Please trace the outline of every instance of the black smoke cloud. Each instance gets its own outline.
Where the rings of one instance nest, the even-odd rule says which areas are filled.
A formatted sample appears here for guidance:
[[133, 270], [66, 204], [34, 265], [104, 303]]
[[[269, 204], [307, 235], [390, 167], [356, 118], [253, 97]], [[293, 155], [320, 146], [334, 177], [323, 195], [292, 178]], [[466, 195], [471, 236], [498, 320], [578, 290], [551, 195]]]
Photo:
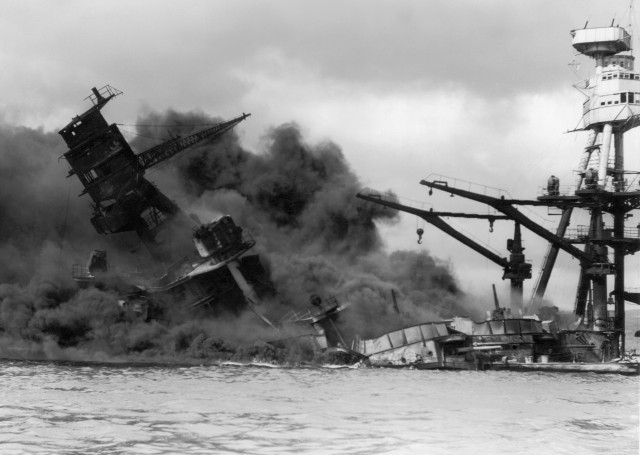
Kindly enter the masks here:
[[[279, 293], [277, 301], [265, 306], [264, 310], [274, 321], [282, 318], [284, 312], [309, 310], [309, 296], [314, 293], [325, 297], [336, 296], [340, 302], [352, 304], [341, 316], [341, 328], [346, 332], [364, 337], [375, 336], [398, 325], [462, 314], [479, 315], [471, 309], [453, 277], [450, 265], [431, 257], [427, 253], [406, 251], [387, 254], [376, 223], [394, 223], [398, 218], [398, 212], [355, 198], [362, 185], [337, 144], [329, 141], [308, 145], [296, 123], [288, 123], [272, 129], [266, 133], [260, 153], [251, 153], [241, 146], [236, 133], [227, 134], [219, 142], [199, 148], [177, 160], [173, 169], [176, 173], [164, 179], [182, 182], [181, 194], [186, 206], [206, 219], [208, 210], [232, 215], [237, 222], [251, 231], [258, 240], [257, 249], [268, 266]], [[202, 124], [213, 120], [191, 116], [184, 118], [174, 112], [166, 114], [152, 114], [152, 122], [141, 118], [139, 123], [185, 125], [187, 121]], [[396, 292], [400, 314], [395, 314], [391, 290]], [[152, 135], [149, 130], [142, 135]]]
[[[238, 224], [249, 230], [257, 241], [256, 251], [268, 270], [278, 293], [260, 304], [259, 311], [275, 322], [286, 319], [288, 313], [309, 311], [309, 295], [334, 296], [351, 307], [340, 315], [339, 326], [346, 336], [372, 337], [401, 325], [471, 312], [447, 265], [423, 252], [386, 252], [375, 223], [394, 223], [398, 213], [354, 198], [361, 185], [338, 146], [331, 142], [308, 145], [296, 124], [285, 124], [266, 132], [264, 149], [255, 154], [241, 147], [237, 134], [232, 131], [213, 143], [202, 144], [147, 176], [174, 200], [204, 221], [230, 213]], [[57, 134], [3, 124], [0, 128], [0, 357], [119, 361], [204, 359], [248, 357], [277, 358], [272, 345], [261, 342], [275, 337], [274, 333], [250, 312], [209, 319], [184, 315], [172, 324], [131, 320], [119, 308], [116, 288], [78, 290], [70, 278], [71, 264], [83, 261], [93, 248], [108, 249], [110, 256], [130, 263], [131, 239], [116, 236], [104, 237], [95, 233], [89, 222], [91, 210], [89, 198], [77, 198], [82, 188], [75, 178], [66, 179], [67, 163], [58, 159], [67, 150]], [[171, 125], [172, 133], [185, 135], [213, 121], [200, 113], [148, 113], [137, 122], [146, 125]], [[163, 139], [159, 133], [167, 128], [140, 127], [132, 144], [139, 152]], [[390, 292], [396, 292], [400, 313], [395, 313]], [[307, 349], [297, 344], [298, 354]]]
[[[90, 213], [88, 201], [77, 198], [81, 190], [79, 183], [66, 178], [67, 168], [58, 158], [66, 151], [58, 134], [0, 124], [0, 282], [24, 284], [35, 277], [49, 278], [56, 273], [51, 268], [59, 264], [61, 268], [69, 265], [60, 254], [62, 247], [70, 257], [76, 243], [82, 244], [91, 234], [91, 228], [86, 222]], [[72, 244], [68, 239], [75, 239]]]

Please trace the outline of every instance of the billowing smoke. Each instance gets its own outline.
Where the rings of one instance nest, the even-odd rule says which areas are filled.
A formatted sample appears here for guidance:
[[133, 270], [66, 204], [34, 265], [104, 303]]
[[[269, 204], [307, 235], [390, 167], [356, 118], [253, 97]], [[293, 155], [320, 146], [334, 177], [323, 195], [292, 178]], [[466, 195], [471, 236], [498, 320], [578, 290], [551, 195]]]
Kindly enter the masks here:
[[70, 265], [67, 261], [93, 236], [92, 228], [86, 221], [90, 215], [89, 201], [77, 197], [81, 190], [80, 183], [66, 177], [68, 167], [59, 159], [66, 150], [58, 134], [0, 124], [0, 282], [24, 284], [34, 279], [50, 279], [57, 275], [58, 270], [66, 269], [67, 273], [61, 274], [67, 277]]
[[[258, 239], [257, 249], [268, 266], [278, 292], [276, 301], [265, 306], [264, 311], [276, 321], [288, 312], [309, 310], [309, 295], [334, 296], [342, 303], [350, 303], [351, 307], [341, 315], [341, 328], [348, 333], [370, 338], [400, 325], [471, 313], [448, 265], [422, 252], [402, 252], [386, 253], [376, 223], [394, 223], [398, 218], [398, 212], [355, 198], [362, 186], [337, 144], [328, 141], [313, 145], [306, 143], [298, 126], [292, 122], [272, 129], [263, 137], [264, 149], [255, 154], [242, 148], [235, 133], [228, 134], [220, 141], [183, 156], [174, 164], [175, 174], [164, 179], [182, 182], [182, 197], [186, 207], [205, 219], [224, 213], [230, 215]], [[184, 125], [188, 122], [203, 124], [212, 119], [187, 117], [171, 112], [164, 115], [153, 114], [151, 119], [140, 119], [140, 123]], [[395, 311], [392, 290], [396, 295], [399, 314]], [[150, 136], [154, 131], [148, 130], [142, 135]]]
[[[227, 213], [258, 240], [255, 249], [269, 272], [277, 294], [258, 305], [258, 311], [273, 321], [285, 320], [288, 313], [310, 311], [309, 296], [334, 297], [351, 306], [339, 316], [338, 326], [347, 339], [372, 337], [402, 325], [470, 313], [464, 298], [453, 277], [449, 265], [420, 252], [386, 252], [375, 223], [394, 223], [398, 213], [354, 198], [361, 185], [335, 143], [307, 144], [296, 124], [285, 124], [266, 132], [264, 149], [254, 153], [243, 149], [234, 131], [212, 144], [203, 144], [147, 176], [186, 211], [205, 221]], [[78, 290], [70, 277], [71, 264], [84, 261], [89, 251], [98, 247], [126, 261], [132, 251], [132, 240], [116, 236], [103, 237], [95, 233], [89, 222], [91, 210], [89, 197], [76, 197], [83, 190], [75, 178], [66, 178], [68, 166], [59, 157], [67, 150], [58, 134], [4, 125], [0, 127], [0, 313], [0, 356], [11, 357], [109, 361], [164, 360], [253, 357], [278, 358], [272, 344], [263, 343], [275, 337], [274, 332], [248, 310], [240, 315], [224, 314], [208, 319], [183, 313], [172, 321], [144, 321], [127, 318], [118, 304], [119, 294], [116, 286]], [[212, 121], [199, 113], [184, 114], [169, 112], [165, 114], [148, 114], [137, 123], [171, 125], [173, 133], [185, 135]], [[152, 144], [149, 139], [163, 130], [143, 126], [132, 144], [139, 152]], [[297, 343], [288, 355], [307, 356], [308, 347]], [[286, 327], [280, 336], [292, 335]]]

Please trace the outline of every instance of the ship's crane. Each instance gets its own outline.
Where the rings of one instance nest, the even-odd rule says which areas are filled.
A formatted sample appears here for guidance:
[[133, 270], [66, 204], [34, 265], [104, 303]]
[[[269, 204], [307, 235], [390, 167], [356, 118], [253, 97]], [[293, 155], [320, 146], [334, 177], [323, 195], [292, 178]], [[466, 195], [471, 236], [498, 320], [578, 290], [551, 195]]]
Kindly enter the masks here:
[[[575, 313], [583, 317], [587, 312], [587, 300], [591, 282], [593, 286], [593, 298], [594, 302], [590, 321], [597, 330], [623, 330], [621, 325], [624, 320], [624, 310], [619, 309], [622, 305], [618, 304], [624, 297], [623, 259], [625, 254], [632, 254], [640, 249], [640, 239], [626, 237], [618, 222], [611, 233], [605, 232], [602, 221], [602, 211], [609, 211], [620, 219], [620, 212], [626, 213], [638, 207], [636, 192], [621, 191], [615, 192], [607, 192], [597, 188], [576, 191], [575, 195], [561, 196], [555, 194], [541, 197], [536, 200], [518, 200], [493, 197], [449, 186], [447, 181], [437, 180], [419, 182], [432, 189], [437, 189], [450, 194], [464, 197], [488, 205], [524, 226], [547, 241], [555, 247], [567, 252], [580, 261], [581, 271], [575, 305]], [[572, 241], [552, 233], [533, 221], [516, 209], [514, 205], [555, 206], [569, 213], [572, 208], [580, 207], [590, 209], [592, 216], [588, 234], [583, 238]], [[607, 294], [607, 278], [610, 274], [616, 276], [616, 286], [612, 296], [616, 299], [616, 315], [613, 326], [608, 326], [607, 305], [609, 301]], [[617, 255], [614, 264], [608, 260], [606, 248], [607, 244], [613, 246]], [[583, 252], [572, 243], [584, 243], [586, 248]], [[620, 341], [620, 350], [624, 350], [624, 343]]]
[[507, 242], [507, 248], [511, 253], [509, 259], [501, 257], [457, 230], [444, 221], [441, 217], [487, 219], [492, 227], [495, 220], [507, 220], [512, 218], [502, 215], [492, 215], [446, 212], [435, 212], [431, 210], [423, 210], [401, 204], [392, 198], [386, 197], [377, 192], [369, 190], [364, 190], [356, 194], [358, 198], [381, 205], [418, 216], [462, 243], [503, 268], [504, 272], [502, 279], [509, 279], [511, 283], [511, 308], [517, 312], [521, 312], [523, 308], [523, 280], [531, 278], [531, 264], [525, 262], [524, 250], [521, 239], [520, 224], [515, 222], [514, 237]]
[[137, 155], [138, 163], [139, 168], [145, 170], [157, 164], [170, 158], [184, 150], [210, 138], [214, 139], [219, 137], [252, 114], [244, 114], [226, 122], [224, 122], [182, 138], [175, 138], [151, 148]]
[[147, 245], [154, 245], [159, 232], [165, 228], [168, 221], [182, 213], [175, 203], [168, 198], [143, 176], [146, 170], [205, 140], [218, 138], [251, 115], [245, 114], [182, 138], [175, 138], [136, 155], [115, 124], [109, 125], [100, 112], [107, 102], [122, 93], [109, 85], [98, 90], [94, 87], [90, 96], [93, 106], [85, 112], [77, 116], [59, 132], [69, 147], [69, 151], [64, 154], [71, 167], [69, 176], [76, 175], [85, 188], [81, 194], [89, 194], [94, 203], [94, 211], [91, 222], [98, 233], [109, 234], [130, 231], [135, 231]]
[[[148, 169], [158, 164], [171, 158], [181, 152], [207, 139], [214, 139], [219, 137], [252, 114], [242, 114], [242, 115], [226, 122], [221, 123], [197, 132], [185, 137], [181, 137], [173, 138], [136, 155], [137, 161], [137, 169], [141, 174]], [[94, 180], [85, 185], [85, 189], [82, 194], [86, 194], [89, 190], [91, 186], [97, 185], [106, 180], [107, 176], [100, 178]], [[117, 169], [113, 169], [110, 175], [125, 170], [129, 163], [126, 164]], [[68, 176], [75, 175], [75, 169], [72, 168], [69, 172]]]
[[[513, 205], [549, 205], [549, 201], [516, 200], [501, 198], [497, 198], [449, 186], [448, 182], [439, 180], [429, 181], [424, 180], [420, 183], [432, 189], [436, 189], [483, 203], [492, 207], [517, 222], [521, 224], [556, 247], [565, 251], [580, 261], [583, 278], [581, 280], [576, 298], [576, 309], [586, 306], [587, 290], [589, 279], [601, 288], [604, 280], [606, 290], [606, 276], [615, 273], [614, 265], [609, 262], [606, 254], [602, 255], [599, 248], [590, 246], [583, 251], [576, 247], [570, 242], [549, 231], [526, 216], [516, 209]], [[585, 205], [578, 196], [566, 197], [562, 204], [570, 204]], [[588, 202], [588, 206], [596, 206]]]
[[538, 201], [518, 200], [511, 200], [503, 198], [497, 198], [490, 196], [456, 188], [448, 185], [446, 181], [431, 181], [422, 180], [420, 184], [452, 194], [489, 205], [495, 209], [543, 238], [553, 244], [572, 255], [586, 265], [590, 265], [593, 261], [590, 255], [575, 247], [571, 243], [552, 233], [517, 210], [513, 205], [549, 205]]
[[[552, 175], [547, 184], [548, 193], [534, 200], [519, 200], [496, 197], [461, 189], [442, 179], [424, 180], [419, 183], [430, 188], [429, 195], [434, 189], [488, 205], [516, 223], [516, 239], [521, 225], [549, 242], [549, 248], [533, 300], [542, 298], [558, 253], [561, 249], [580, 261], [580, 276], [575, 304], [575, 313], [581, 317], [577, 324], [562, 333], [566, 340], [580, 341], [583, 333], [593, 337], [600, 346], [603, 361], [612, 355], [622, 357], [625, 352], [625, 301], [640, 303], [640, 293], [625, 291], [625, 256], [640, 251], [640, 230], [626, 229], [625, 222], [640, 206], [640, 189], [637, 178], [627, 181], [628, 174], [640, 175], [640, 172], [627, 170], [625, 166], [624, 134], [640, 125], [640, 74], [634, 70], [635, 57], [631, 53], [631, 36], [622, 28], [612, 24], [608, 27], [583, 28], [571, 31], [574, 50], [595, 60], [595, 70], [588, 79], [574, 86], [587, 97], [582, 106], [582, 117], [576, 130], [591, 131], [578, 172], [579, 177], [575, 191], [570, 194], [561, 194], [558, 179]], [[499, 262], [475, 243], [439, 220], [440, 213], [422, 211], [399, 205], [395, 200], [383, 201], [381, 195], [369, 194], [366, 198], [360, 193], [361, 198], [418, 215], [495, 262]], [[553, 207], [561, 210], [563, 215], [554, 234], [516, 209], [518, 205]], [[566, 233], [574, 209], [585, 209], [589, 211], [590, 221], [585, 233], [574, 238]], [[607, 293], [608, 277], [614, 282], [613, 292]], [[613, 219], [612, 227], [605, 224], [605, 214]], [[609, 260], [609, 250], [613, 250], [613, 260]], [[584, 250], [579, 249], [575, 244], [584, 244]]]

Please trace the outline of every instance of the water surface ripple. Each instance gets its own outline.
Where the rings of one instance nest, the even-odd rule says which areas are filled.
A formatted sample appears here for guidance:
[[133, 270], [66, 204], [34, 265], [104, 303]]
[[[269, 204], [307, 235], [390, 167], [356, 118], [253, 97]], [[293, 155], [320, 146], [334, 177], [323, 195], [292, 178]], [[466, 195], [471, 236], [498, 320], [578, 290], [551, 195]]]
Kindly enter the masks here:
[[373, 369], [302, 368], [298, 369], [224, 365], [220, 366], [184, 367], [46, 363], [0, 360], [0, 454], [75, 454], [134, 454], [401, 454], [425, 453], [434, 454], [524, 454], [545, 452], [555, 454], [637, 454], [639, 445], [639, 391], [637, 378], [590, 374], [553, 374], [498, 372], [455, 372]]

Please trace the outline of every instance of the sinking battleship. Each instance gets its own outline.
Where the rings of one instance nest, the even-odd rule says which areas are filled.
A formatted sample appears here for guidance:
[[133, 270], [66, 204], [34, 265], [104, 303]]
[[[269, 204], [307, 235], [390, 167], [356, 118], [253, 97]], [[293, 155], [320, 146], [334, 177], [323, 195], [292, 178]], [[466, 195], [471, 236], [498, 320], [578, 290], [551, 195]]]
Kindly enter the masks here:
[[[244, 114], [184, 137], [175, 137], [138, 154], [133, 151], [116, 124], [108, 124], [100, 111], [108, 102], [122, 92], [108, 85], [99, 89], [93, 88], [89, 98], [93, 105], [85, 112], [75, 117], [59, 133], [70, 149], [63, 155], [70, 167], [68, 177], [76, 176], [85, 188], [80, 195], [88, 194], [92, 201], [92, 225], [99, 234], [108, 235], [134, 232], [150, 254], [154, 265], [159, 265], [161, 273], [149, 271], [114, 271], [107, 259], [107, 251], [93, 250], [86, 265], [73, 265], [72, 278], [82, 286], [99, 286], [107, 280], [112, 284], [116, 274], [123, 309], [133, 316], [144, 319], [164, 319], [167, 308], [181, 311], [239, 311], [248, 305], [252, 310], [262, 297], [273, 290], [259, 256], [248, 253], [255, 244], [255, 240], [228, 215], [204, 224], [188, 216], [144, 176], [147, 170], [204, 141], [218, 139], [251, 114]], [[191, 242], [175, 242], [175, 236], [185, 237], [185, 232], [191, 233]]]
[[[505, 193], [492, 195], [488, 190], [472, 191], [473, 184], [441, 176], [433, 176], [419, 183], [429, 188], [429, 194], [438, 191], [484, 204], [492, 210], [486, 214], [429, 211], [402, 204], [393, 196], [369, 189], [361, 190], [357, 198], [417, 216], [503, 268], [502, 279], [510, 281], [510, 308], [501, 308], [498, 303], [486, 321], [478, 322], [465, 318], [419, 324], [387, 333], [375, 339], [359, 341], [358, 351], [367, 356], [371, 364], [380, 366], [446, 369], [487, 369], [527, 371], [559, 371], [640, 374], [640, 365], [636, 354], [625, 350], [625, 302], [640, 304], [640, 293], [625, 289], [625, 257], [640, 251], [639, 230], [627, 227], [626, 222], [640, 206], [639, 172], [625, 169], [623, 134], [640, 124], [640, 74], [634, 71], [634, 58], [631, 54], [631, 37], [623, 27], [613, 26], [577, 29], [571, 32], [574, 50], [595, 60], [595, 73], [575, 86], [585, 97], [580, 125], [575, 131], [589, 131], [589, 139], [580, 162], [576, 184], [571, 187], [561, 187], [557, 178], [552, 175], [536, 200], [509, 199]], [[561, 329], [555, 320], [542, 321], [527, 311], [538, 307], [544, 296], [559, 251], [565, 251], [579, 262], [579, 281], [574, 306], [575, 324]], [[448, 224], [444, 218], [471, 218], [488, 220], [491, 228], [496, 221], [514, 221], [514, 236], [507, 241], [508, 258], [500, 256]], [[530, 303], [525, 308], [522, 283], [532, 277], [532, 266], [525, 260], [521, 226], [550, 243]], [[552, 232], [519, 211], [518, 206], [546, 207], [556, 210], [561, 217], [556, 229]], [[573, 212], [579, 210], [589, 212], [590, 224], [572, 231], [568, 229]], [[613, 289], [608, 290], [609, 281], [613, 282]]]
[[[132, 271], [114, 268], [109, 262], [106, 250], [93, 250], [86, 264], [75, 264], [72, 269], [72, 277], [80, 287], [102, 287], [118, 291], [120, 305], [125, 314], [137, 321], [166, 321], [172, 313], [212, 316], [225, 312], [238, 314], [248, 308], [264, 323], [273, 329], [273, 339], [267, 343], [275, 347], [303, 339], [309, 341], [315, 351], [331, 362], [352, 363], [363, 360], [364, 356], [348, 348], [335, 324], [339, 313], [348, 307], [331, 298], [324, 300], [316, 296], [311, 300], [315, 310], [299, 313], [291, 312], [274, 324], [256, 307], [264, 298], [274, 296], [275, 290], [258, 256], [250, 253], [256, 242], [248, 232], [236, 224], [228, 214], [206, 224], [185, 213], [144, 176], [147, 170], [202, 142], [219, 138], [251, 114], [245, 114], [183, 137], [178, 136], [135, 155], [116, 124], [108, 125], [101, 112], [102, 107], [122, 92], [108, 85], [99, 89], [93, 88], [89, 99], [93, 105], [85, 112], [77, 116], [59, 132], [69, 149], [64, 155], [70, 167], [68, 177], [77, 176], [84, 188], [80, 196], [88, 194], [93, 201], [91, 223], [99, 234], [110, 235], [134, 232], [151, 257], [152, 269]], [[175, 241], [176, 236], [182, 240], [189, 231], [191, 242]]]

